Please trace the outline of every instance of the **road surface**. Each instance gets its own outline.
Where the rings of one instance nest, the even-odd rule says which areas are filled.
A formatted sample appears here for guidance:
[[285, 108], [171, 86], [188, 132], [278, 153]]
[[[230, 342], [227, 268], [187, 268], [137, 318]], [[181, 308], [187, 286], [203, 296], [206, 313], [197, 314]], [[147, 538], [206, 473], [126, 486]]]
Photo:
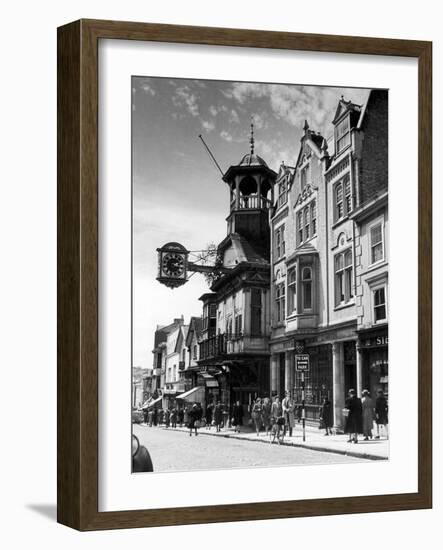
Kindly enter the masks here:
[[188, 432], [178, 431], [161, 427], [150, 427], [134, 424], [134, 433], [148, 450], [151, 456], [155, 472], [202, 470], [299, 465], [314, 464], [337, 464], [361, 462], [365, 459], [346, 456], [338, 454], [288, 446], [252, 441], [206, 435], [204, 428], [198, 436], [190, 437]]

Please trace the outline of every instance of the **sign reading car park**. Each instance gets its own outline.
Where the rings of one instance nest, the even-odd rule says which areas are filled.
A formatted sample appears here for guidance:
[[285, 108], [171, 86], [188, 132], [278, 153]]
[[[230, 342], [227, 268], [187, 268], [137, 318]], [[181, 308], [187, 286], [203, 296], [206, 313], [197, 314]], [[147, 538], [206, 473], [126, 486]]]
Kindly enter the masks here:
[[310, 367], [310, 363], [309, 354], [299, 354], [295, 355], [295, 363], [296, 371], [303, 372], [304, 372], [308, 371]]

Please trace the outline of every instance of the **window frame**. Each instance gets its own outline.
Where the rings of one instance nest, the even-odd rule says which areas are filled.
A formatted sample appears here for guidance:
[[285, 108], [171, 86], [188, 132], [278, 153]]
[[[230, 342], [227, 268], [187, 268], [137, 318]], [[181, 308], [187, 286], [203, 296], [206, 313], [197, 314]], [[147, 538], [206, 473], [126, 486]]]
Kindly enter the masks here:
[[[297, 265], [293, 265], [288, 269], [287, 274], [287, 314], [288, 316], [292, 315], [297, 312]], [[293, 279], [291, 278], [293, 274]]]
[[[346, 218], [353, 210], [353, 197], [350, 173], [348, 172], [333, 184], [333, 200], [334, 224]], [[341, 193], [341, 197], [340, 201], [338, 200], [339, 190]], [[341, 215], [339, 212], [339, 204], [341, 209]]]
[[[368, 224], [368, 236], [369, 256], [369, 260], [368, 265], [371, 267], [385, 261], [385, 221], [383, 215], [375, 220]], [[381, 241], [375, 244], [375, 246], [372, 242], [372, 229], [380, 224], [381, 227]], [[378, 245], [381, 244], [382, 254], [381, 258], [377, 260], [373, 261], [373, 248]]]
[[275, 293], [276, 315], [276, 323], [279, 324], [284, 323], [286, 317], [285, 312], [285, 305], [286, 301], [285, 290], [285, 281], [280, 282], [275, 284]]
[[[313, 273], [313, 265], [311, 264], [300, 265], [300, 280], [302, 289], [301, 290], [301, 308], [302, 312], [313, 312], [313, 282], [314, 278]], [[310, 308], [305, 303], [305, 299], [306, 293], [305, 295], [307, 284], [310, 288], [309, 292], [310, 298]], [[305, 278], [304, 273], [306, 269], [309, 269], [310, 274], [310, 278]]]
[[[337, 308], [351, 304], [355, 302], [354, 273], [354, 264], [352, 251], [352, 247], [348, 247], [334, 254], [333, 263], [334, 261], [334, 306]], [[337, 269], [337, 260], [342, 257], [342, 266]], [[349, 254], [350, 260], [350, 264], [346, 264], [346, 256]], [[340, 299], [342, 295], [344, 299]]]
[[[340, 121], [336, 123], [335, 128], [335, 141], [336, 155], [338, 155], [348, 147], [351, 145], [351, 133], [350, 116], [348, 112]], [[347, 130], [339, 136], [339, 128], [347, 122]], [[339, 147], [339, 143], [344, 141], [347, 137], [348, 140], [343, 147]]]
[[275, 260], [279, 260], [285, 256], [285, 224], [283, 223], [275, 229], [275, 249], [274, 247], [275, 255]]
[[[374, 325], [380, 324], [384, 324], [388, 322], [388, 309], [387, 284], [388, 283], [384, 282], [370, 288], [371, 290], [371, 302], [372, 320]], [[384, 298], [384, 303], [375, 305], [375, 293], [381, 290], [383, 290]], [[385, 317], [381, 319], [377, 320], [376, 317], [376, 308], [381, 308], [379, 307], [384, 307]]]

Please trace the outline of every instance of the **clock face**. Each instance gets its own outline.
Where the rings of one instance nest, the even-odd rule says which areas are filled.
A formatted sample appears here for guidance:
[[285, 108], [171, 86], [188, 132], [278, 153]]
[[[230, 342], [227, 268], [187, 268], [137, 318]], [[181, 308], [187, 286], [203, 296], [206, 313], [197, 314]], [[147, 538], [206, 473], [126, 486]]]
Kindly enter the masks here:
[[163, 274], [169, 277], [174, 277], [178, 278], [183, 276], [185, 269], [184, 255], [172, 252], [168, 252], [163, 255], [162, 262], [162, 268]]

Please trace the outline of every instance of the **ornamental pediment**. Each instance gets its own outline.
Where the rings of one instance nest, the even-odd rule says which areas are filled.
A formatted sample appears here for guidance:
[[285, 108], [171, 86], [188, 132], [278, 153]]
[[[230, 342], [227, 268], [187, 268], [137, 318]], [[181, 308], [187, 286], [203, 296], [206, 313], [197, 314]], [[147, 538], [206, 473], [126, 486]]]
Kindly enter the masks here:
[[309, 200], [312, 196], [318, 189], [318, 187], [316, 187], [310, 184], [307, 184], [299, 194], [298, 196], [294, 207], [297, 207], [298, 205], [303, 203]]

